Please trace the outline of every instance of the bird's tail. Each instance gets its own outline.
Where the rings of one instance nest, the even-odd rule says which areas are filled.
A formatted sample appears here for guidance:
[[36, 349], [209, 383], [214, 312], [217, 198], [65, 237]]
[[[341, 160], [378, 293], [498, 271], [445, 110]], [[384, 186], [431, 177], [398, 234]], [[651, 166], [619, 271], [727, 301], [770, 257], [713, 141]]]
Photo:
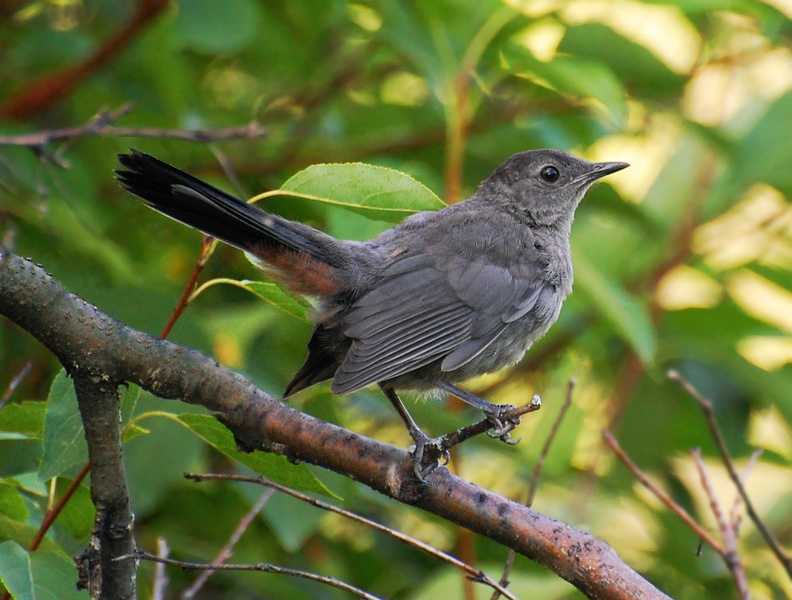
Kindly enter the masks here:
[[310, 227], [269, 213], [208, 184], [193, 176], [151, 156], [132, 149], [129, 154], [119, 154], [119, 161], [124, 169], [116, 171], [117, 178], [123, 188], [142, 199], [148, 206], [167, 216], [251, 254], [294, 291], [326, 297], [337, 291], [343, 273], [353, 259], [348, 246], [330, 236]]

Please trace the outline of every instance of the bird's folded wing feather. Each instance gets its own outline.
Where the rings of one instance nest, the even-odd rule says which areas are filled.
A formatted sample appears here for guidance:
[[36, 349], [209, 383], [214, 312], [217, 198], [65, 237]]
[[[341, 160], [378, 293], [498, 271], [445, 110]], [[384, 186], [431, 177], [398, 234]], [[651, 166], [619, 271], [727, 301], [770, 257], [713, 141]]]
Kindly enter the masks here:
[[335, 375], [332, 388], [336, 394], [346, 394], [374, 383], [392, 379], [438, 360], [442, 360], [442, 369], [449, 372], [457, 369], [477, 356], [502, 334], [508, 323], [525, 315], [533, 308], [542, 289], [539, 278], [521, 272], [519, 277], [508, 269], [486, 262], [485, 258], [472, 259], [456, 256], [438, 266], [426, 255], [414, 255], [401, 258], [382, 271], [379, 283], [358, 301], [346, 317], [344, 333], [353, 340], [347, 356]]

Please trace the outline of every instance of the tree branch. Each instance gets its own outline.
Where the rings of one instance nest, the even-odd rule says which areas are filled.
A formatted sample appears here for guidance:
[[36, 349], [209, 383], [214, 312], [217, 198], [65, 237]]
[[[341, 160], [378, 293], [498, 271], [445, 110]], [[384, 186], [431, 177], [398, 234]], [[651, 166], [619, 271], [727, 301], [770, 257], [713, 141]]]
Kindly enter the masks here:
[[47, 111], [57, 102], [69, 96], [78, 86], [83, 81], [106, 64], [119, 53], [153, 20], [169, 6], [169, 0], [139, 0], [137, 9], [117, 33], [112, 36], [92, 54], [83, 61], [69, 68], [61, 69], [58, 73], [50, 74], [29, 84], [28, 87], [9, 99], [0, 108], [0, 117], [22, 119]]
[[134, 330], [64, 290], [41, 268], [0, 248], [0, 311], [50, 349], [71, 373], [79, 376], [81, 388], [97, 378], [107, 386], [130, 381], [164, 399], [180, 398], [189, 403], [201, 405], [217, 414], [247, 450], [283, 445], [290, 457], [335, 471], [403, 503], [416, 506], [513, 549], [548, 568], [593, 599], [659, 599], [668, 597], [626, 565], [608, 545], [588, 534], [450, 474], [442, 467], [427, 477], [428, 485], [416, 481], [411, 460], [406, 451], [365, 437], [299, 412], [269, 396], [243, 377], [224, 368], [202, 354]]
[[96, 518], [89, 548], [82, 554], [80, 564], [89, 567], [81, 572], [80, 588], [89, 589], [92, 597], [104, 600], [134, 600], [136, 596], [136, 565], [134, 561], [114, 561], [115, 558], [135, 551], [131, 502], [123, 464], [120, 423], [120, 403], [118, 393], [118, 384], [104, 374], [98, 374], [78, 367], [70, 370], [74, 385], [88, 448], [89, 462], [91, 466], [91, 497], [96, 510]]

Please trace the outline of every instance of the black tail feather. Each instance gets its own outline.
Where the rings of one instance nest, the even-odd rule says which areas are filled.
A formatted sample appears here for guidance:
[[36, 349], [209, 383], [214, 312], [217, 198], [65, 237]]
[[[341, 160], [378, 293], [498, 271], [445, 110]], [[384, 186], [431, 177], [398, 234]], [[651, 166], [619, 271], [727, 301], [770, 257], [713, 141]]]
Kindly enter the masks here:
[[118, 180], [123, 188], [142, 199], [148, 206], [169, 217], [234, 246], [248, 251], [276, 250], [282, 246], [290, 250], [305, 254], [331, 267], [341, 267], [342, 251], [334, 238], [307, 226], [270, 214], [152, 156], [132, 149], [129, 154], [118, 154], [119, 162], [125, 169], [115, 171]]

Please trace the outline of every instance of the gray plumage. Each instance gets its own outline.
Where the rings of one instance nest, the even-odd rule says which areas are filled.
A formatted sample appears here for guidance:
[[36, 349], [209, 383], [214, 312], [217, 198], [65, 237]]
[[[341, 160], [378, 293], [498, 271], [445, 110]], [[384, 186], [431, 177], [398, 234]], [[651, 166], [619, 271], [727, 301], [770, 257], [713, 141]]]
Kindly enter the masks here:
[[[385, 390], [443, 388], [502, 368], [520, 359], [528, 348], [555, 322], [573, 281], [569, 239], [575, 209], [589, 187], [601, 177], [628, 166], [624, 163], [592, 163], [553, 149], [518, 153], [500, 165], [469, 199], [436, 212], [415, 214], [368, 242], [341, 241], [308, 226], [271, 215], [154, 158], [134, 151], [118, 158], [125, 169], [117, 172], [121, 185], [156, 210], [248, 252], [271, 274], [295, 291], [320, 298], [321, 306], [309, 344], [308, 357], [285, 391], [287, 396], [329, 378], [335, 394], [347, 394], [378, 382]], [[476, 405], [492, 416], [497, 408], [483, 401]]]

